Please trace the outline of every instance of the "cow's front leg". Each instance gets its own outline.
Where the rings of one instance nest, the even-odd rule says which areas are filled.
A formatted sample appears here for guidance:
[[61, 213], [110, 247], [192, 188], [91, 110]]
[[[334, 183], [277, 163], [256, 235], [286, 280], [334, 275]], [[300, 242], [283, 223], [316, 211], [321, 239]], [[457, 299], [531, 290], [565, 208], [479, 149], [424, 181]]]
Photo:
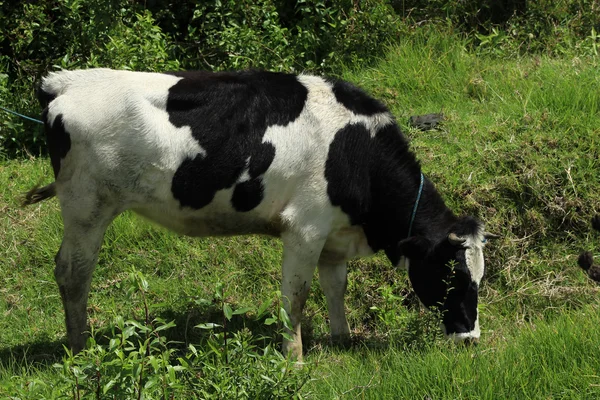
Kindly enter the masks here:
[[344, 261], [338, 264], [330, 264], [319, 262], [319, 279], [321, 287], [325, 293], [328, 309], [332, 342], [339, 345], [346, 346], [350, 344], [350, 332], [346, 317], [344, 305], [344, 297], [347, 286], [347, 265]]
[[294, 357], [298, 362], [302, 361], [301, 321], [304, 306], [308, 296], [314, 273], [320, 252], [323, 246], [324, 240], [317, 240], [308, 242], [298, 235], [288, 234], [283, 234], [282, 238], [284, 245], [283, 255], [282, 282], [282, 292], [284, 307], [291, 321], [291, 330], [289, 333], [291, 340], [283, 339], [283, 353]]

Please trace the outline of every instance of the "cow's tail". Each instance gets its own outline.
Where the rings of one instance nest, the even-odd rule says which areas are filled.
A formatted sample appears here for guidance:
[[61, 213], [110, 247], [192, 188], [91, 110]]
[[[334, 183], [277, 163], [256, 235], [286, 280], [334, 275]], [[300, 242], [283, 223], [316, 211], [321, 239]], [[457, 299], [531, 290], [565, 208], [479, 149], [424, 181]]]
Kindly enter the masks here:
[[40, 202], [53, 197], [56, 195], [55, 182], [52, 182], [51, 184], [44, 186], [40, 188], [39, 184], [34, 187], [24, 194], [23, 199], [21, 203], [23, 207]]
[[[21, 203], [23, 207], [40, 202], [53, 197], [56, 195], [55, 181], [41, 188], [39, 183], [36, 185], [23, 195]], [[42, 117], [45, 127], [46, 139], [48, 142], [49, 127], [47, 121], [48, 105], [56, 96], [56, 94], [45, 90], [43, 88], [45, 81], [49, 78], [45, 78], [43, 82], [37, 87], [37, 94], [38, 100], [42, 109]], [[56, 164], [56, 155], [50, 150], [50, 155], [53, 165]], [[55, 175], [57, 175], [57, 171], [55, 169]]]

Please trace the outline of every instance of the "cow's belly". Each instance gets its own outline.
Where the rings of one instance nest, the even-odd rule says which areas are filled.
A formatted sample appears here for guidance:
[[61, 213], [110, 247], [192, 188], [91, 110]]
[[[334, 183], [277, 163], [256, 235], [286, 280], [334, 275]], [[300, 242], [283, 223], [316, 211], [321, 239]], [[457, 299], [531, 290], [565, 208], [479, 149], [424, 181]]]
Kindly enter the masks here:
[[256, 207], [248, 211], [237, 211], [232, 204], [232, 198], [234, 187], [217, 191], [209, 204], [197, 209], [181, 205], [180, 201], [174, 197], [171, 188], [171, 174], [167, 173], [149, 174], [147, 170], [138, 181], [138, 186], [136, 192], [128, 191], [131, 197], [127, 196], [127, 208], [171, 230], [183, 235], [194, 236], [224, 236], [258, 234], [268, 235], [278, 237], [289, 223], [294, 222], [282, 218], [290, 204], [290, 198], [294, 197], [296, 188], [294, 180], [290, 180], [284, 183], [279, 181], [276, 186], [272, 180], [265, 185], [264, 198]]
[[268, 220], [261, 218], [255, 214], [245, 213], [239, 213], [234, 211], [226, 212], [213, 212], [184, 210], [175, 208], [166, 208], [161, 205], [149, 205], [133, 207], [132, 210], [138, 214], [170, 230], [182, 235], [202, 237], [211, 236], [226, 236], [256, 234], [279, 236], [282, 228], [279, 218]]

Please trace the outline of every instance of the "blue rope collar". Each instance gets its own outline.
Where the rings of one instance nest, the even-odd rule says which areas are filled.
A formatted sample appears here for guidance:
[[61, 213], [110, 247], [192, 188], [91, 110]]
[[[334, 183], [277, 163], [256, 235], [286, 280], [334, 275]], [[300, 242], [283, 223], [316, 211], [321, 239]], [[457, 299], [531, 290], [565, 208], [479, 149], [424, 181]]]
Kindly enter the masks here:
[[6, 108], [0, 106], [0, 109], [4, 111], [15, 115], [28, 120], [41, 124], [43, 124], [43, 122], [41, 120], [35, 119], [19, 113]]
[[420, 200], [421, 197], [424, 184], [424, 176], [422, 172], [420, 175], [420, 184], [416, 200], [414, 204], [411, 217], [409, 226], [408, 235], [407, 237], [410, 237], [412, 232], [412, 228]]

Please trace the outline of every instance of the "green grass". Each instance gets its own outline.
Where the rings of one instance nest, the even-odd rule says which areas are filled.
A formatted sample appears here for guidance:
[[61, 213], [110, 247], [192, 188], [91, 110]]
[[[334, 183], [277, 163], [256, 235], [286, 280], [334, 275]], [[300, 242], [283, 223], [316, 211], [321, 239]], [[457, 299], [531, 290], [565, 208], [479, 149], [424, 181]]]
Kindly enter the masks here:
[[[423, 311], [411, 296], [406, 274], [393, 270], [382, 256], [351, 262], [346, 312], [357, 343], [351, 350], [335, 350], [329, 347], [325, 301], [316, 278], [306, 310], [304, 330], [308, 362], [315, 366], [312, 380], [304, 389], [305, 398], [426, 398], [436, 399], [539, 398], [597, 398], [600, 383], [599, 322], [598, 298], [600, 291], [575, 265], [580, 250], [600, 251], [598, 236], [590, 231], [589, 219], [600, 208], [600, 79], [598, 58], [566, 58], [526, 57], [515, 59], [495, 59], [467, 52], [466, 39], [424, 27], [387, 51], [389, 55], [370, 70], [348, 71], [343, 76], [365, 88], [388, 104], [410, 139], [426, 174], [432, 179], [452, 209], [461, 214], [475, 214], [503, 238], [489, 244], [486, 254], [486, 280], [480, 292], [482, 340], [476, 349], [461, 349], [442, 341], [435, 317]], [[202, 342], [203, 336], [193, 325], [220, 321], [219, 309], [210, 303], [217, 281], [224, 284], [227, 302], [237, 307], [253, 306], [273, 298], [273, 311], [280, 278], [281, 244], [277, 240], [258, 237], [198, 240], [174, 235], [127, 212], [113, 223], [106, 236], [92, 285], [89, 307], [91, 326], [105, 333], [116, 315], [141, 319], [144, 307], [127, 301], [125, 281], [131, 266], [142, 272], [149, 281], [152, 313], [178, 324], [168, 338], [188, 342]], [[62, 360], [64, 337], [62, 309], [52, 273], [54, 256], [59, 247], [62, 228], [57, 201], [53, 200], [21, 210], [17, 197], [39, 181], [49, 182], [53, 174], [47, 159], [19, 159], [0, 162], [0, 297], [0, 397], [11, 394], [11, 390], [37, 378], [50, 383], [59, 376], [51, 365]], [[422, 133], [405, 126], [409, 116], [441, 111], [447, 118], [440, 129]], [[245, 326], [262, 335], [273, 330], [248, 318], [234, 318], [232, 330]]]
[[320, 378], [313, 381], [311, 387], [317, 398], [406, 399], [543, 399], [551, 398], [572, 399], [596, 399], [600, 394], [600, 348], [597, 344], [600, 318], [597, 305], [584, 307], [579, 314], [560, 316], [551, 323], [529, 324], [515, 332], [511, 332], [501, 341], [472, 349], [440, 343], [429, 344], [419, 348], [407, 350], [392, 344], [387, 349], [375, 351], [358, 348], [346, 354], [327, 353], [328, 363], [320, 368]]

